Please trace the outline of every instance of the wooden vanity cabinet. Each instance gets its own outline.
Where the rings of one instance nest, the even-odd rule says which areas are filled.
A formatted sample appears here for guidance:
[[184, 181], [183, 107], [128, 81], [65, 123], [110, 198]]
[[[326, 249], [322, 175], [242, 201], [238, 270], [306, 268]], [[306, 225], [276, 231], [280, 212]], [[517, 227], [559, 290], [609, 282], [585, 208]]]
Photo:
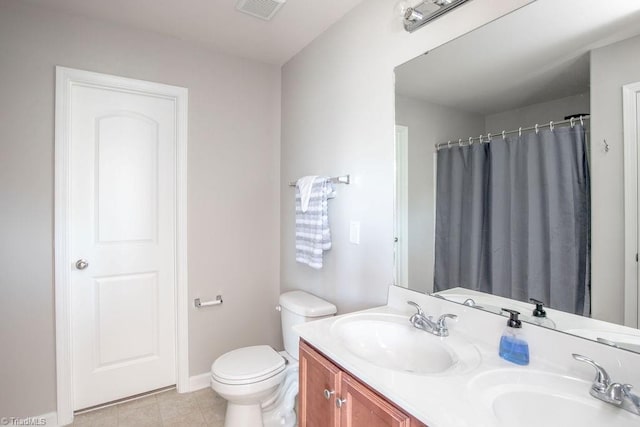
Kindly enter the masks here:
[[340, 414], [335, 400], [340, 389], [341, 372], [339, 368], [304, 342], [300, 340], [299, 359], [299, 398], [298, 423], [300, 427], [336, 427], [340, 425]]
[[410, 416], [352, 376], [338, 367], [301, 339], [300, 345], [299, 364], [299, 427], [427, 427], [422, 423]]

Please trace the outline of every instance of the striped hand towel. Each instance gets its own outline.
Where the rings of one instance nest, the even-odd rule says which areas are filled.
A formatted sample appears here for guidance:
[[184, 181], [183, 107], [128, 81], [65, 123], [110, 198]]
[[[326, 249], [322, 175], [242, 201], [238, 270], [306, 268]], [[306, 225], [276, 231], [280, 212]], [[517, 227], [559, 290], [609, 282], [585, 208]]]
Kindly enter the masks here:
[[315, 177], [311, 186], [307, 209], [303, 211], [301, 202], [303, 198], [300, 189], [300, 185], [296, 185], [296, 261], [317, 269], [321, 269], [323, 265], [323, 251], [331, 249], [331, 240], [328, 216], [328, 199], [335, 197], [333, 185], [329, 177]]

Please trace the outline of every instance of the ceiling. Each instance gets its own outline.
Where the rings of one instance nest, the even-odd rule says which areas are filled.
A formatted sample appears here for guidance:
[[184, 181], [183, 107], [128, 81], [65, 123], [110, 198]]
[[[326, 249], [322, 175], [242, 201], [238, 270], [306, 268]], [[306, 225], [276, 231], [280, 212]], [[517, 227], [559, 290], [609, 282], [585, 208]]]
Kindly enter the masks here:
[[589, 50], [640, 33], [640, 1], [564, 0], [538, 0], [496, 21], [396, 68], [396, 93], [465, 111], [486, 115], [573, 95], [589, 91]]
[[118, 24], [168, 35], [234, 55], [276, 65], [282, 65], [329, 27], [363, 0], [288, 0], [271, 21], [265, 21], [236, 11], [236, 0], [22, 0], [25, 2], [61, 11]]

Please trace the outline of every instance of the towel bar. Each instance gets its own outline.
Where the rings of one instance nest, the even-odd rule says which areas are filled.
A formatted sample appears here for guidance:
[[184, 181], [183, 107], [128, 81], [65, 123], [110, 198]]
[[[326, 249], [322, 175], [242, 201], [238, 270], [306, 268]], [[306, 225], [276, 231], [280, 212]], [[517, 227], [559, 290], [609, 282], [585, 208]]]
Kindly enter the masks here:
[[[350, 184], [350, 175], [344, 175], [342, 176], [332, 177], [331, 176], [330, 181], [337, 184]], [[289, 184], [290, 187], [295, 187], [296, 185], [296, 181], [290, 181]]]

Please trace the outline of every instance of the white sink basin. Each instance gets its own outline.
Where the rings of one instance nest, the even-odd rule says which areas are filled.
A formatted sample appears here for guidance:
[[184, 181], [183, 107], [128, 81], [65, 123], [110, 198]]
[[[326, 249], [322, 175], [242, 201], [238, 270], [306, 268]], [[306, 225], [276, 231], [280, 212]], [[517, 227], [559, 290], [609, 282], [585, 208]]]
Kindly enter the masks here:
[[332, 333], [340, 339], [341, 345], [354, 355], [381, 368], [423, 375], [434, 375], [461, 371], [475, 368], [480, 362], [480, 353], [474, 345], [454, 335], [442, 338], [417, 329], [410, 324], [407, 316], [387, 314], [368, 314], [364, 313], [345, 317], [337, 321], [332, 327]]
[[505, 369], [483, 373], [477, 376], [469, 383], [469, 391], [476, 397], [475, 402], [481, 412], [494, 419], [495, 426], [541, 427], [564, 427], [568, 426], [597, 427], [605, 426], [630, 427], [640, 425], [640, 417], [589, 396], [590, 382], [566, 376], [526, 369]]

